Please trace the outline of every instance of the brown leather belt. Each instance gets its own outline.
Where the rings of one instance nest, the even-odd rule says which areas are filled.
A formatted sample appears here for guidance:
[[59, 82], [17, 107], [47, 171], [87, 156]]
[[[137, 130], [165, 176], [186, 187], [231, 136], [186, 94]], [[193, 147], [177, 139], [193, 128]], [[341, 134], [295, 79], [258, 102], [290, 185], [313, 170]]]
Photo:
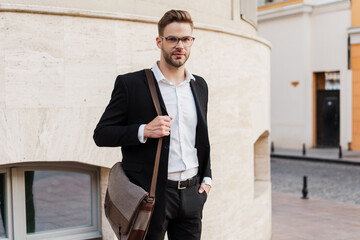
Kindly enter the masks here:
[[167, 180], [167, 187], [175, 188], [179, 189], [179, 190], [188, 188], [194, 186], [199, 183], [199, 177], [197, 176], [190, 178], [186, 180], [179, 181]]

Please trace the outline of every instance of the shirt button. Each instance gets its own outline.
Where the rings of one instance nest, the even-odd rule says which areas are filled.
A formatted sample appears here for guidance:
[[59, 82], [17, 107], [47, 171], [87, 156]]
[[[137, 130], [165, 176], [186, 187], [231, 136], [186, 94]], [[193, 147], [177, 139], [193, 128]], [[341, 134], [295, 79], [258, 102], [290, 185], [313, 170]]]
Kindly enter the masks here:
[[164, 149], [166, 150], [169, 149], [169, 145], [164, 145]]

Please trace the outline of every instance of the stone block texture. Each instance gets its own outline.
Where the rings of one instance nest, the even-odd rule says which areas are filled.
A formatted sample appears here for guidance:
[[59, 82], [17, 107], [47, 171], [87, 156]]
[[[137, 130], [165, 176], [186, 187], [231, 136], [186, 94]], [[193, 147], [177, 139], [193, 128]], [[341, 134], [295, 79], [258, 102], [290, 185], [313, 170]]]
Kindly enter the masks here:
[[[121, 159], [120, 148], [97, 148], [92, 139], [93, 131], [110, 98], [116, 76], [131, 71], [152, 67], [160, 53], [155, 44], [157, 33], [156, 19], [142, 15], [119, 15], [94, 11], [76, 15], [69, 10], [60, 10], [54, 6], [48, 7], [49, 12], [44, 15], [44, 8], [34, 12], [35, 6], [28, 6], [32, 11], [0, 10], [0, 164], [32, 162], [73, 161], [101, 167], [100, 175], [101, 201], [102, 206], [107, 180], [108, 168]], [[218, 26], [196, 22], [194, 32], [196, 39], [187, 66], [190, 71], [205, 78], [209, 87], [208, 125], [210, 134], [213, 177], [214, 184], [204, 210], [203, 239], [250, 240], [271, 239], [271, 194], [270, 179], [261, 177], [261, 182], [255, 181], [255, 167], [260, 171], [260, 176], [267, 176], [269, 161], [267, 157], [268, 133], [270, 126], [270, 47], [265, 41], [257, 37], [255, 29], [239, 19], [238, 30], [227, 24], [228, 20], [220, 21]], [[111, 230], [103, 215], [101, 219], [103, 239], [114, 239]], [[259, 166], [255, 166], [255, 145], [259, 138], [267, 144], [261, 144]], [[198, 19], [205, 19], [205, 13], [197, 12]], [[220, 9], [217, 18], [227, 18]], [[16, 5], [17, 8], [26, 9], [26, 5]]]

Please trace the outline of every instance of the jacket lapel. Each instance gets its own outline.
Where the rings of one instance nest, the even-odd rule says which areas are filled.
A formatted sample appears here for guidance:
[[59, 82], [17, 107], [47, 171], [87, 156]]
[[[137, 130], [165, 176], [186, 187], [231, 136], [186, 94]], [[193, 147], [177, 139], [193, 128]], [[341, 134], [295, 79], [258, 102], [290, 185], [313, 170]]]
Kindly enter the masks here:
[[190, 80], [190, 86], [194, 97], [197, 111], [198, 119], [198, 124], [199, 122], [205, 125], [206, 121], [205, 120], [205, 110], [203, 106], [204, 106], [204, 101], [203, 97], [202, 90], [197, 83], [197, 81]]

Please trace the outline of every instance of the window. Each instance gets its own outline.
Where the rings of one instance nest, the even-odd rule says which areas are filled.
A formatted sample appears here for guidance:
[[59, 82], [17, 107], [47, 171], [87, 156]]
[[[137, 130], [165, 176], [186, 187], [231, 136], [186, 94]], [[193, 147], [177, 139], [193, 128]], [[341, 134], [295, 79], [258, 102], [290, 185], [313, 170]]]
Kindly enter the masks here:
[[270, 184], [270, 163], [269, 140], [269, 132], [265, 131], [256, 141], [254, 145], [254, 197], [256, 198], [269, 188]]
[[348, 36], [347, 43], [347, 57], [348, 69], [351, 70], [351, 40], [350, 36]]
[[0, 239], [27, 239], [31, 240], [42, 239], [100, 239], [99, 202], [99, 174], [98, 169], [87, 166], [81, 164], [73, 163], [71, 168], [63, 165], [51, 165], [47, 163], [43, 163], [32, 166], [17, 166], [4, 169], [0, 175], [0, 208], [1, 212], [0, 229]]
[[340, 71], [336, 71], [334, 72], [325, 72], [325, 90], [340, 90]]
[[0, 238], [5, 238], [7, 235], [7, 221], [5, 213], [6, 213], [6, 192], [5, 177], [6, 177], [5, 173], [0, 173], [0, 212], [1, 216], [0, 221]]

